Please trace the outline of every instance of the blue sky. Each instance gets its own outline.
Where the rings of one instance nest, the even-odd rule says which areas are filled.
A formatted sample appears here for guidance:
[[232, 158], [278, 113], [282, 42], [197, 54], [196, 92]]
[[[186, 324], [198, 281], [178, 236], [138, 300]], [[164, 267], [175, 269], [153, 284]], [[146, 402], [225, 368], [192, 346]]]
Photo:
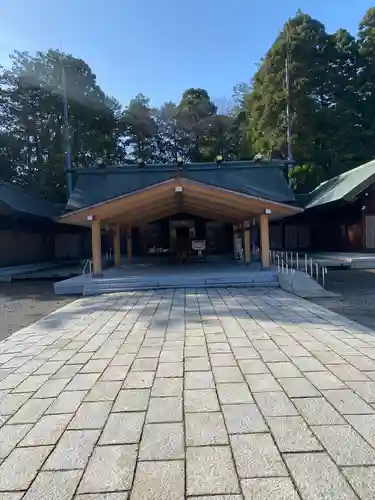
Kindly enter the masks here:
[[33, 51], [59, 47], [61, 42], [63, 50], [83, 59], [91, 66], [104, 90], [125, 105], [133, 95], [141, 92], [150, 97], [153, 105], [159, 105], [168, 100], [178, 101], [183, 91], [190, 87], [205, 87], [214, 99], [220, 101], [231, 96], [233, 85], [250, 80], [260, 59], [271, 45], [287, 18], [294, 15], [298, 8], [322, 21], [331, 33], [341, 26], [355, 34], [359, 23], [367, 9], [375, 4], [373, 0], [134, 0], [0, 0], [0, 64], [8, 64], [7, 54], [15, 49]]

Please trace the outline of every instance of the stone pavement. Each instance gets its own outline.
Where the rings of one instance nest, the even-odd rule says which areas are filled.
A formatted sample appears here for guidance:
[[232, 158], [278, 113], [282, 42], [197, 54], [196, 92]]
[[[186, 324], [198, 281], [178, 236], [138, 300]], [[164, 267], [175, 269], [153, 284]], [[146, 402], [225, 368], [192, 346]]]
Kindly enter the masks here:
[[222, 289], [137, 292], [82, 299], [70, 304], [11, 336], [0, 345], [0, 500], [197, 500], [369, 500], [375, 497], [375, 338], [370, 330], [325, 309], [276, 289]]

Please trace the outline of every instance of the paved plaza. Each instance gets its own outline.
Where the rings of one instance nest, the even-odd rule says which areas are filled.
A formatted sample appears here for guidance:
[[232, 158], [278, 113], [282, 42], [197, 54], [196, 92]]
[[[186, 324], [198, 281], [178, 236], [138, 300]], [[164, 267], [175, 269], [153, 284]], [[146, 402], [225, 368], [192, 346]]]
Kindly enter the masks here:
[[0, 500], [355, 500], [375, 499], [375, 337], [370, 330], [317, 305], [295, 297], [279, 289], [219, 288], [204, 290], [172, 290], [115, 294], [78, 300], [17, 332], [0, 344]]

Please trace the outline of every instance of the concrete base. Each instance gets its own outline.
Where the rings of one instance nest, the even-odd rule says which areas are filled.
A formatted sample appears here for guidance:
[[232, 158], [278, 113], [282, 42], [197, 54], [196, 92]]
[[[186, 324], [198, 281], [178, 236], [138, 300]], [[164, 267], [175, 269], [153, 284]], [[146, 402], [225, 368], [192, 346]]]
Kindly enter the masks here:
[[299, 271], [296, 271], [292, 273], [283, 273], [279, 272], [278, 277], [279, 283], [281, 288], [298, 296], [304, 298], [310, 298], [331, 297], [337, 295], [326, 290], [320, 285], [312, 278], [308, 275]]

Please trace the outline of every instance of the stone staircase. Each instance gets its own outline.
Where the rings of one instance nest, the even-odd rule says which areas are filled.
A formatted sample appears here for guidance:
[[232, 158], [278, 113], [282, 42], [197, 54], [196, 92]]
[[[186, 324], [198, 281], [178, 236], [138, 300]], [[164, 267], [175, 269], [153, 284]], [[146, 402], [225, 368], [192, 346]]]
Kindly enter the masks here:
[[[189, 275], [184, 274], [180, 275], [172, 274], [171, 275], [133, 276], [118, 278], [106, 278], [92, 279], [82, 284], [81, 291], [82, 295], [97, 295], [106, 293], [124, 291], [166, 289], [170, 288], [181, 289], [189, 288], [236, 287], [278, 287], [279, 283], [276, 271], [256, 271], [254, 272], [230, 273], [209, 274], [205, 273]], [[60, 287], [59, 293], [63, 293]]]

